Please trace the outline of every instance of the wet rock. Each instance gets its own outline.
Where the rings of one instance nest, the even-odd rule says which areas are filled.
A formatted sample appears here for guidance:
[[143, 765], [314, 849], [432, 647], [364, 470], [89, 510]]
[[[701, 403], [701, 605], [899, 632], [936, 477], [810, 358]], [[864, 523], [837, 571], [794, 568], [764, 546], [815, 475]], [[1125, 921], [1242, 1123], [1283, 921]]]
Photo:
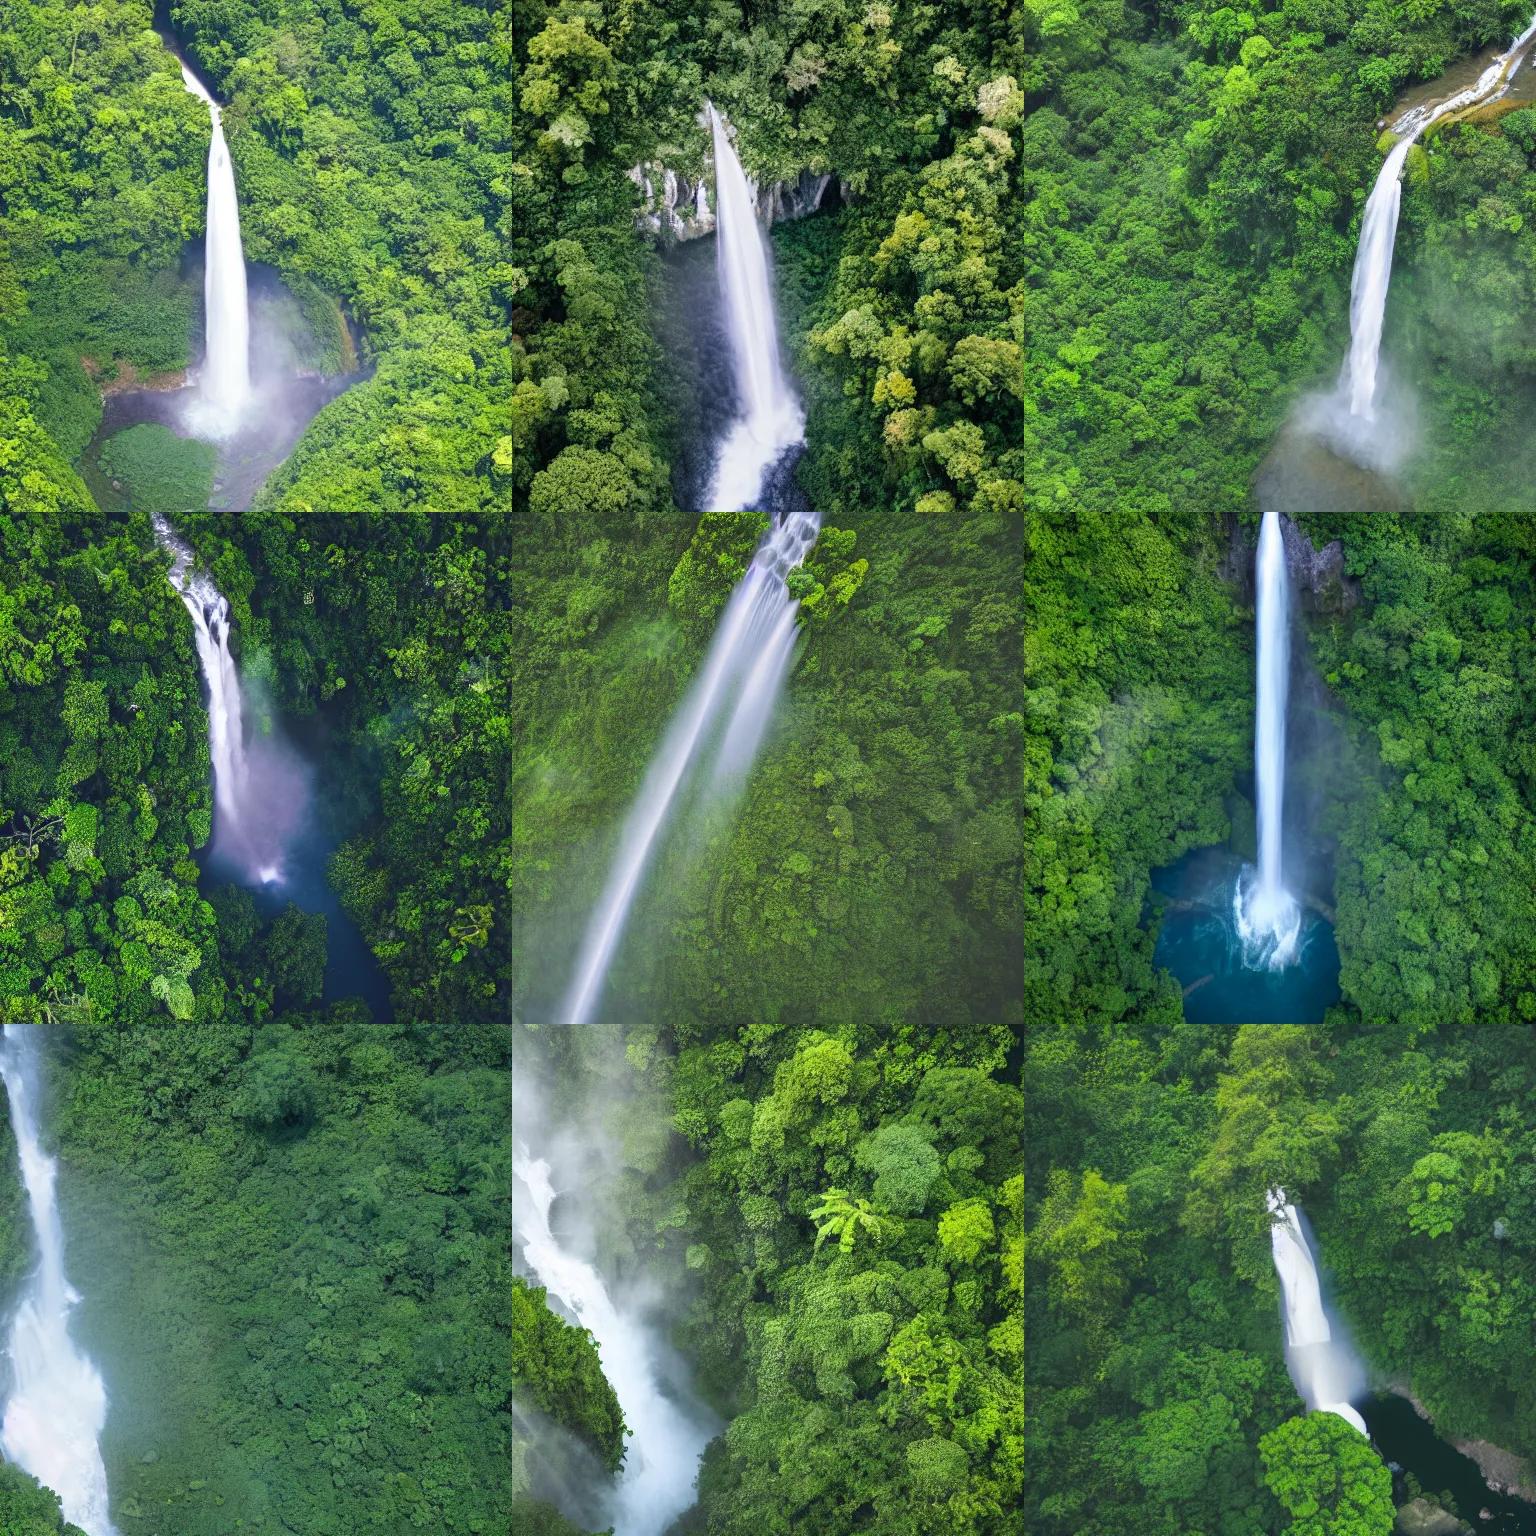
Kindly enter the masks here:
[[[714, 233], [716, 223], [713, 172], [707, 169], [694, 178], [656, 161], [633, 166], [626, 175], [644, 193], [644, 209], [636, 218], [636, 227], [672, 242], [685, 242]], [[803, 170], [795, 180], [777, 180], [757, 190], [758, 219], [766, 226], [785, 220], [797, 220], [819, 210], [835, 177]], [[851, 192], [842, 190], [843, 202], [851, 201]]]
[[760, 220], [767, 225], [786, 219], [791, 220], [802, 218], [818, 210], [833, 179], [829, 174], [815, 175], [803, 169], [795, 182], [775, 181], [758, 194], [758, 211]]
[[[1342, 541], [1332, 540], [1320, 550], [1314, 548], [1307, 534], [1287, 516], [1281, 514], [1281, 527], [1294, 604], [1309, 615], [1344, 615], [1363, 600], [1359, 579], [1345, 573]], [[1236, 588], [1239, 602], [1249, 607], [1254, 603], [1257, 528], [1231, 520], [1228, 527], [1228, 545], [1217, 565], [1218, 577]]]
[[1530, 1486], [1533, 1480], [1530, 1466], [1522, 1457], [1484, 1440], [1453, 1441], [1459, 1451], [1477, 1463], [1489, 1488], [1494, 1492], [1512, 1495], [1527, 1501], [1536, 1501], [1536, 1487]]
[[702, 176], [692, 180], [657, 161], [631, 167], [627, 175], [644, 194], [644, 208], [636, 220], [637, 227], [672, 241], [686, 241], [712, 233], [715, 227], [711, 181]]
[[[1529, 1502], [1536, 1502], [1536, 1479], [1528, 1462], [1522, 1457], [1484, 1440], [1449, 1440], [1455, 1449], [1477, 1463], [1487, 1485], [1491, 1491], [1510, 1495]], [[1386, 1390], [1409, 1401], [1420, 1418], [1432, 1424], [1434, 1420], [1428, 1409], [1407, 1386], [1399, 1382], [1388, 1382]]]
[[1309, 613], [1339, 615], [1347, 613], [1361, 601], [1361, 588], [1358, 578], [1345, 574], [1343, 543], [1337, 539], [1330, 541], [1320, 550], [1316, 549], [1304, 531], [1288, 517], [1281, 516], [1281, 525], [1289, 575], [1302, 607]]
[[1422, 1497], [1418, 1498], [1398, 1509], [1394, 1528], [1401, 1536], [1459, 1536], [1463, 1533], [1472, 1533], [1472, 1527]]

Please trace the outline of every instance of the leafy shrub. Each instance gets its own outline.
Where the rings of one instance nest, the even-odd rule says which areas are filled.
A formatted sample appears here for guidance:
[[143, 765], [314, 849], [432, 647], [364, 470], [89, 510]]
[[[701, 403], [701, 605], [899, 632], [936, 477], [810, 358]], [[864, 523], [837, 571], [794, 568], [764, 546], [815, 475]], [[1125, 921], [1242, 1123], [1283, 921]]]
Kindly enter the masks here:
[[305, 912], [292, 901], [274, 922], [267, 941], [267, 957], [273, 983], [285, 995], [300, 1004], [318, 999], [322, 993], [327, 951], [327, 922], [324, 914]]
[[110, 437], [102, 446], [97, 459], [104, 474], [121, 483], [135, 510], [168, 514], [207, 509], [212, 492], [217, 453], [211, 444], [177, 437], [169, 429], [158, 424], [142, 424]]
[[268, 1129], [307, 1125], [314, 1119], [318, 1098], [317, 1085], [309, 1065], [289, 1048], [277, 1048], [253, 1056], [244, 1067], [241, 1085], [231, 1101], [232, 1114], [256, 1127]]

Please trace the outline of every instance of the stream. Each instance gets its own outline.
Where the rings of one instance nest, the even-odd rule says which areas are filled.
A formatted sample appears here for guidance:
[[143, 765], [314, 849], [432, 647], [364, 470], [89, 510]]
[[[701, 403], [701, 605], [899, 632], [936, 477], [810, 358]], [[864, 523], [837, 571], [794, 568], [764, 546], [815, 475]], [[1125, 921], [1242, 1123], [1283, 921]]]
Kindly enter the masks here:
[[[1358, 1401], [1358, 1407], [1382, 1456], [1401, 1470], [1394, 1473], [1394, 1498], [1400, 1506], [1411, 1494], [1404, 1484], [1403, 1472], [1411, 1472], [1424, 1491], [1439, 1496], [1450, 1493], [1457, 1515], [1480, 1532], [1497, 1532], [1515, 1536], [1536, 1536], [1536, 1507], [1516, 1496], [1495, 1493], [1489, 1488], [1477, 1463], [1439, 1436], [1431, 1423], [1421, 1418], [1408, 1400], [1388, 1392]], [[1481, 1511], [1488, 1510], [1489, 1518], [1481, 1519]]]

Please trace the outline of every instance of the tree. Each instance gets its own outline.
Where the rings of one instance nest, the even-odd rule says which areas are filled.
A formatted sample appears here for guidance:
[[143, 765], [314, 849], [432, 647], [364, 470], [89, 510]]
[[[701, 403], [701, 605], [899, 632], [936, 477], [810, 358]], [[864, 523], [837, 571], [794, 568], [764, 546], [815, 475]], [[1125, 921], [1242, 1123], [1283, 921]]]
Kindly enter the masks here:
[[1340, 1416], [1324, 1411], [1288, 1420], [1260, 1439], [1259, 1450], [1264, 1466], [1264, 1482], [1293, 1516], [1288, 1536], [1389, 1536], [1395, 1519], [1390, 1471], [1363, 1435]]
[[1492, 1196], [1504, 1182], [1509, 1162], [1509, 1150], [1505, 1138], [1490, 1129], [1480, 1137], [1464, 1132], [1448, 1132], [1434, 1137], [1431, 1151], [1416, 1161], [1398, 1196], [1403, 1197], [1410, 1230], [1434, 1238], [1451, 1233], [1465, 1217], [1469, 1199]]
[[1342, 1126], [1332, 1107], [1316, 1102], [1332, 1079], [1317, 1058], [1315, 1029], [1291, 1025], [1244, 1025], [1235, 1034], [1228, 1061], [1233, 1070], [1220, 1076], [1215, 1101], [1219, 1121], [1210, 1147], [1192, 1171], [1185, 1221], [1198, 1234], [1219, 1234], [1232, 1244], [1233, 1260], [1239, 1274], [1253, 1279], [1270, 1272], [1268, 1190], [1279, 1187], [1294, 1199], [1321, 1177], [1326, 1163], [1337, 1155]]
[[515, 1275], [511, 1283], [513, 1388], [592, 1446], [610, 1472], [618, 1472], [624, 1460], [626, 1429], [618, 1400], [604, 1373], [590, 1332], [566, 1323], [548, 1308], [545, 1288], [530, 1286]]
[[829, 1236], [837, 1236], [841, 1251], [846, 1253], [852, 1250], [860, 1231], [866, 1232], [877, 1245], [882, 1239], [884, 1225], [868, 1199], [856, 1199], [843, 1189], [831, 1188], [822, 1195], [816, 1208], [810, 1212], [811, 1220], [818, 1223], [815, 1251], [819, 1251], [822, 1242]]
[[913, 1215], [920, 1213], [927, 1202], [930, 1190], [941, 1172], [941, 1161], [930, 1141], [915, 1127], [900, 1125], [883, 1126], [859, 1143], [855, 1151], [855, 1163], [876, 1174], [873, 1192], [877, 1202], [896, 1214]]
[[985, 1199], [973, 1198], [953, 1203], [939, 1218], [939, 1240], [944, 1253], [957, 1265], [971, 1265], [994, 1243], [996, 1230], [988, 1203]]
[[5, 1536], [86, 1536], [79, 1528], [63, 1519], [60, 1496], [12, 1463], [0, 1463], [0, 1532]]
[[1074, 1317], [1099, 1323], [1115, 1310], [1142, 1264], [1141, 1235], [1130, 1227], [1127, 1186], [1109, 1184], [1098, 1171], [1090, 1169], [1079, 1176], [1062, 1169], [1051, 1172], [1048, 1195], [1030, 1239], [1032, 1251], [1051, 1266], [1049, 1292], [1052, 1302]]
[[267, 941], [267, 956], [273, 982], [278, 989], [300, 1004], [318, 999], [322, 993], [327, 951], [327, 927], [325, 914], [307, 913], [291, 902], [274, 922]]
[[528, 45], [530, 64], [524, 74], [521, 101], [524, 110], [548, 126], [538, 142], [546, 152], [574, 151], [579, 162], [581, 150], [596, 136], [591, 119], [609, 113], [609, 97], [617, 83], [617, 70], [609, 47], [588, 32], [588, 20], [579, 14], [567, 22], [550, 19]]
[[767, 523], [767, 517], [757, 512], [704, 512], [689, 546], [673, 571], [668, 584], [668, 605], [680, 618], [700, 626], [711, 623], [746, 570]]
[[252, 1056], [243, 1070], [241, 1085], [231, 1104], [233, 1114], [259, 1128], [268, 1130], [309, 1124], [314, 1117], [318, 1103], [318, 1091], [314, 1075], [308, 1064], [287, 1042], [291, 1033], [284, 1024], [267, 1026], [279, 1043]]

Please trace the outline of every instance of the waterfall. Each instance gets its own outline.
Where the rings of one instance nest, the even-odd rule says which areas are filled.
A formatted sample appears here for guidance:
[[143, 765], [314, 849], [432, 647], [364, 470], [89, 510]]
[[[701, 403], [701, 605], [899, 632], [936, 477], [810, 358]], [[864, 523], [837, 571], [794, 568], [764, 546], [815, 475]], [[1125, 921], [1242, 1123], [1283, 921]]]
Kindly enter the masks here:
[[199, 380], [199, 401], [190, 418], [200, 435], [222, 440], [236, 432], [250, 397], [247, 285], [235, 181], [217, 102], [183, 61], [180, 68], [186, 89], [209, 105], [212, 131], [207, 167], [208, 187], [205, 250], [205, 360]]
[[252, 813], [252, 777], [245, 744], [243, 698], [237, 670], [229, 648], [230, 619], [228, 603], [204, 570], [194, 567], [193, 551], [177, 538], [168, 523], [158, 514], [151, 519], [157, 541], [174, 556], [168, 577], [191, 617], [202, 674], [208, 687], [209, 743], [221, 845], [239, 862], [248, 877], [263, 885], [282, 882], [281, 846], [294, 810], [287, 818]]
[[1295, 1206], [1287, 1202], [1284, 1191], [1275, 1187], [1268, 1192], [1267, 1203], [1274, 1219], [1271, 1229], [1273, 1263], [1281, 1286], [1286, 1333], [1286, 1358], [1293, 1383], [1310, 1411], [1334, 1412], [1369, 1437], [1368, 1427], [1349, 1401], [1365, 1391], [1365, 1374], [1362, 1364], [1344, 1339], [1336, 1339], [1322, 1303], [1316, 1265]]
[[1504, 96], [1524, 58], [1524, 48], [1536, 33], [1535, 19], [1505, 53], [1497, 56], [1474, 84], [1440, 102], [1409, 109], [1392, 126], [1391, 132], [1400, 136], [1385, 159], [1366, 205], [1351, 283], [1351, 345], [1339, 378], [1338, 392], [1348, 398], [1350, 415], [1366, 422], [1374, 421], [1379, 355], [1401, 197], [1400, 174], [1412, 144], [1427, 127], [1447, 115]]
[[622, 830], [617, 854], [583, 940], [575, 975], [558, 1022], [588, 1024], [657, 838], [686, 776], [717, 737], [732, 700], [736, 701], [715, 758], [715, 784], [739, 783], [751, 766], [793, 649], [798, 603], [788, 595], [784, 578], [801, 563], [816, 540], [817, 520], [812, 514], [791, 513], [771, 532], [728, 602], [700, 671], [664, 736]]
[[68, 1333], [68, 1309], [81, 1298], [68, 1283], [63, 1270], [63, 1230], [55, 1198], [56, 1161], [41, 1150], [38, 1126], [40, 1079], [36, 1032], [44, 1026], [7, 1024], [0, 1062], [39, 1254], [39, 1265], [29, 1278], [11, 1325], [9, 1350], [14, 1380], [0, 1428], [0, 1451], [61, 1497], [63, 1517], [93, 1536], [117, 1536], [108, 1515], [108, 1486], [98, 1440], [108, 1411], [106, 1391], [96, 1366], [76, 1348]]
[[593, 1336], [605, 1375], [617, 1396], [629, 1431], [624, 1468], [616, 1489], [615, 1536], [659, 1536], [677, 1516], [694, 1503], [693, 1481], [709, 1434], [683, 1414], [676, 1403], [658, 1389], [647, 1330], [635, 1319], [621, 1316], [595, 1269], [565, 1252], [550, 1232], [549, 1213], [554, 1198], [548, 1162], [532, 1159], [521, 1142], [514, 1151], [513, 1172], [528, 1190], [531, 1200], [517, 1227], [525, 1258], [538, 1280]]
[[[743, 785], [766, 730], [794, 649], [798, 603], [787, 593], [786, 576], [807, 557], [817, 537], [818, 515], [796, 511], [783, 514], [770, 529], [723, 611], [702, 667], [662, 740], [620, 834], [618, 852], [586, 931], [559, 1022], [589, 1023], [659, 834], [694, 768], [713, 748], [715, 765], [703, 793], [718, 797]], [[718, 267], [741, 415], [727, 432], [719, 450], [709, 507], [718, 510], [740, 510], [761, 504], [766, 472], [803, 440], [804, 414], [782, 370], [766, 246], [756, 220], [755, 200], [719, 115], [709, 106], [716, 158]]]
[[1255, 763], [1259, 856], [1257, 872], [1247, 868], [1239, 883], [1234, 911], [1248, 963], [1280, 970], [1294, 958], [1301, 927], [1300, 906], [1285, 888], [1282, 872], [1282, 814], [1284, 793], [1286, 717], [1289, 674], [1289, 590], [1280, 513], [1263, 513], [1256, 568], [1257, 668]]
[[710, 103], [707, 108], [712, 131], [716, 181], [717, 223], [717, 262], [741, 413], [721, 445], [707, 509], [732, 512], [756, 505], [765, 472], [791, 448], [803, 441], [804, 416], [797, 398], [787, 384], [781, 364], [766, 245], [757, 221], [755, 191], [749, 184], [721, 117]]

